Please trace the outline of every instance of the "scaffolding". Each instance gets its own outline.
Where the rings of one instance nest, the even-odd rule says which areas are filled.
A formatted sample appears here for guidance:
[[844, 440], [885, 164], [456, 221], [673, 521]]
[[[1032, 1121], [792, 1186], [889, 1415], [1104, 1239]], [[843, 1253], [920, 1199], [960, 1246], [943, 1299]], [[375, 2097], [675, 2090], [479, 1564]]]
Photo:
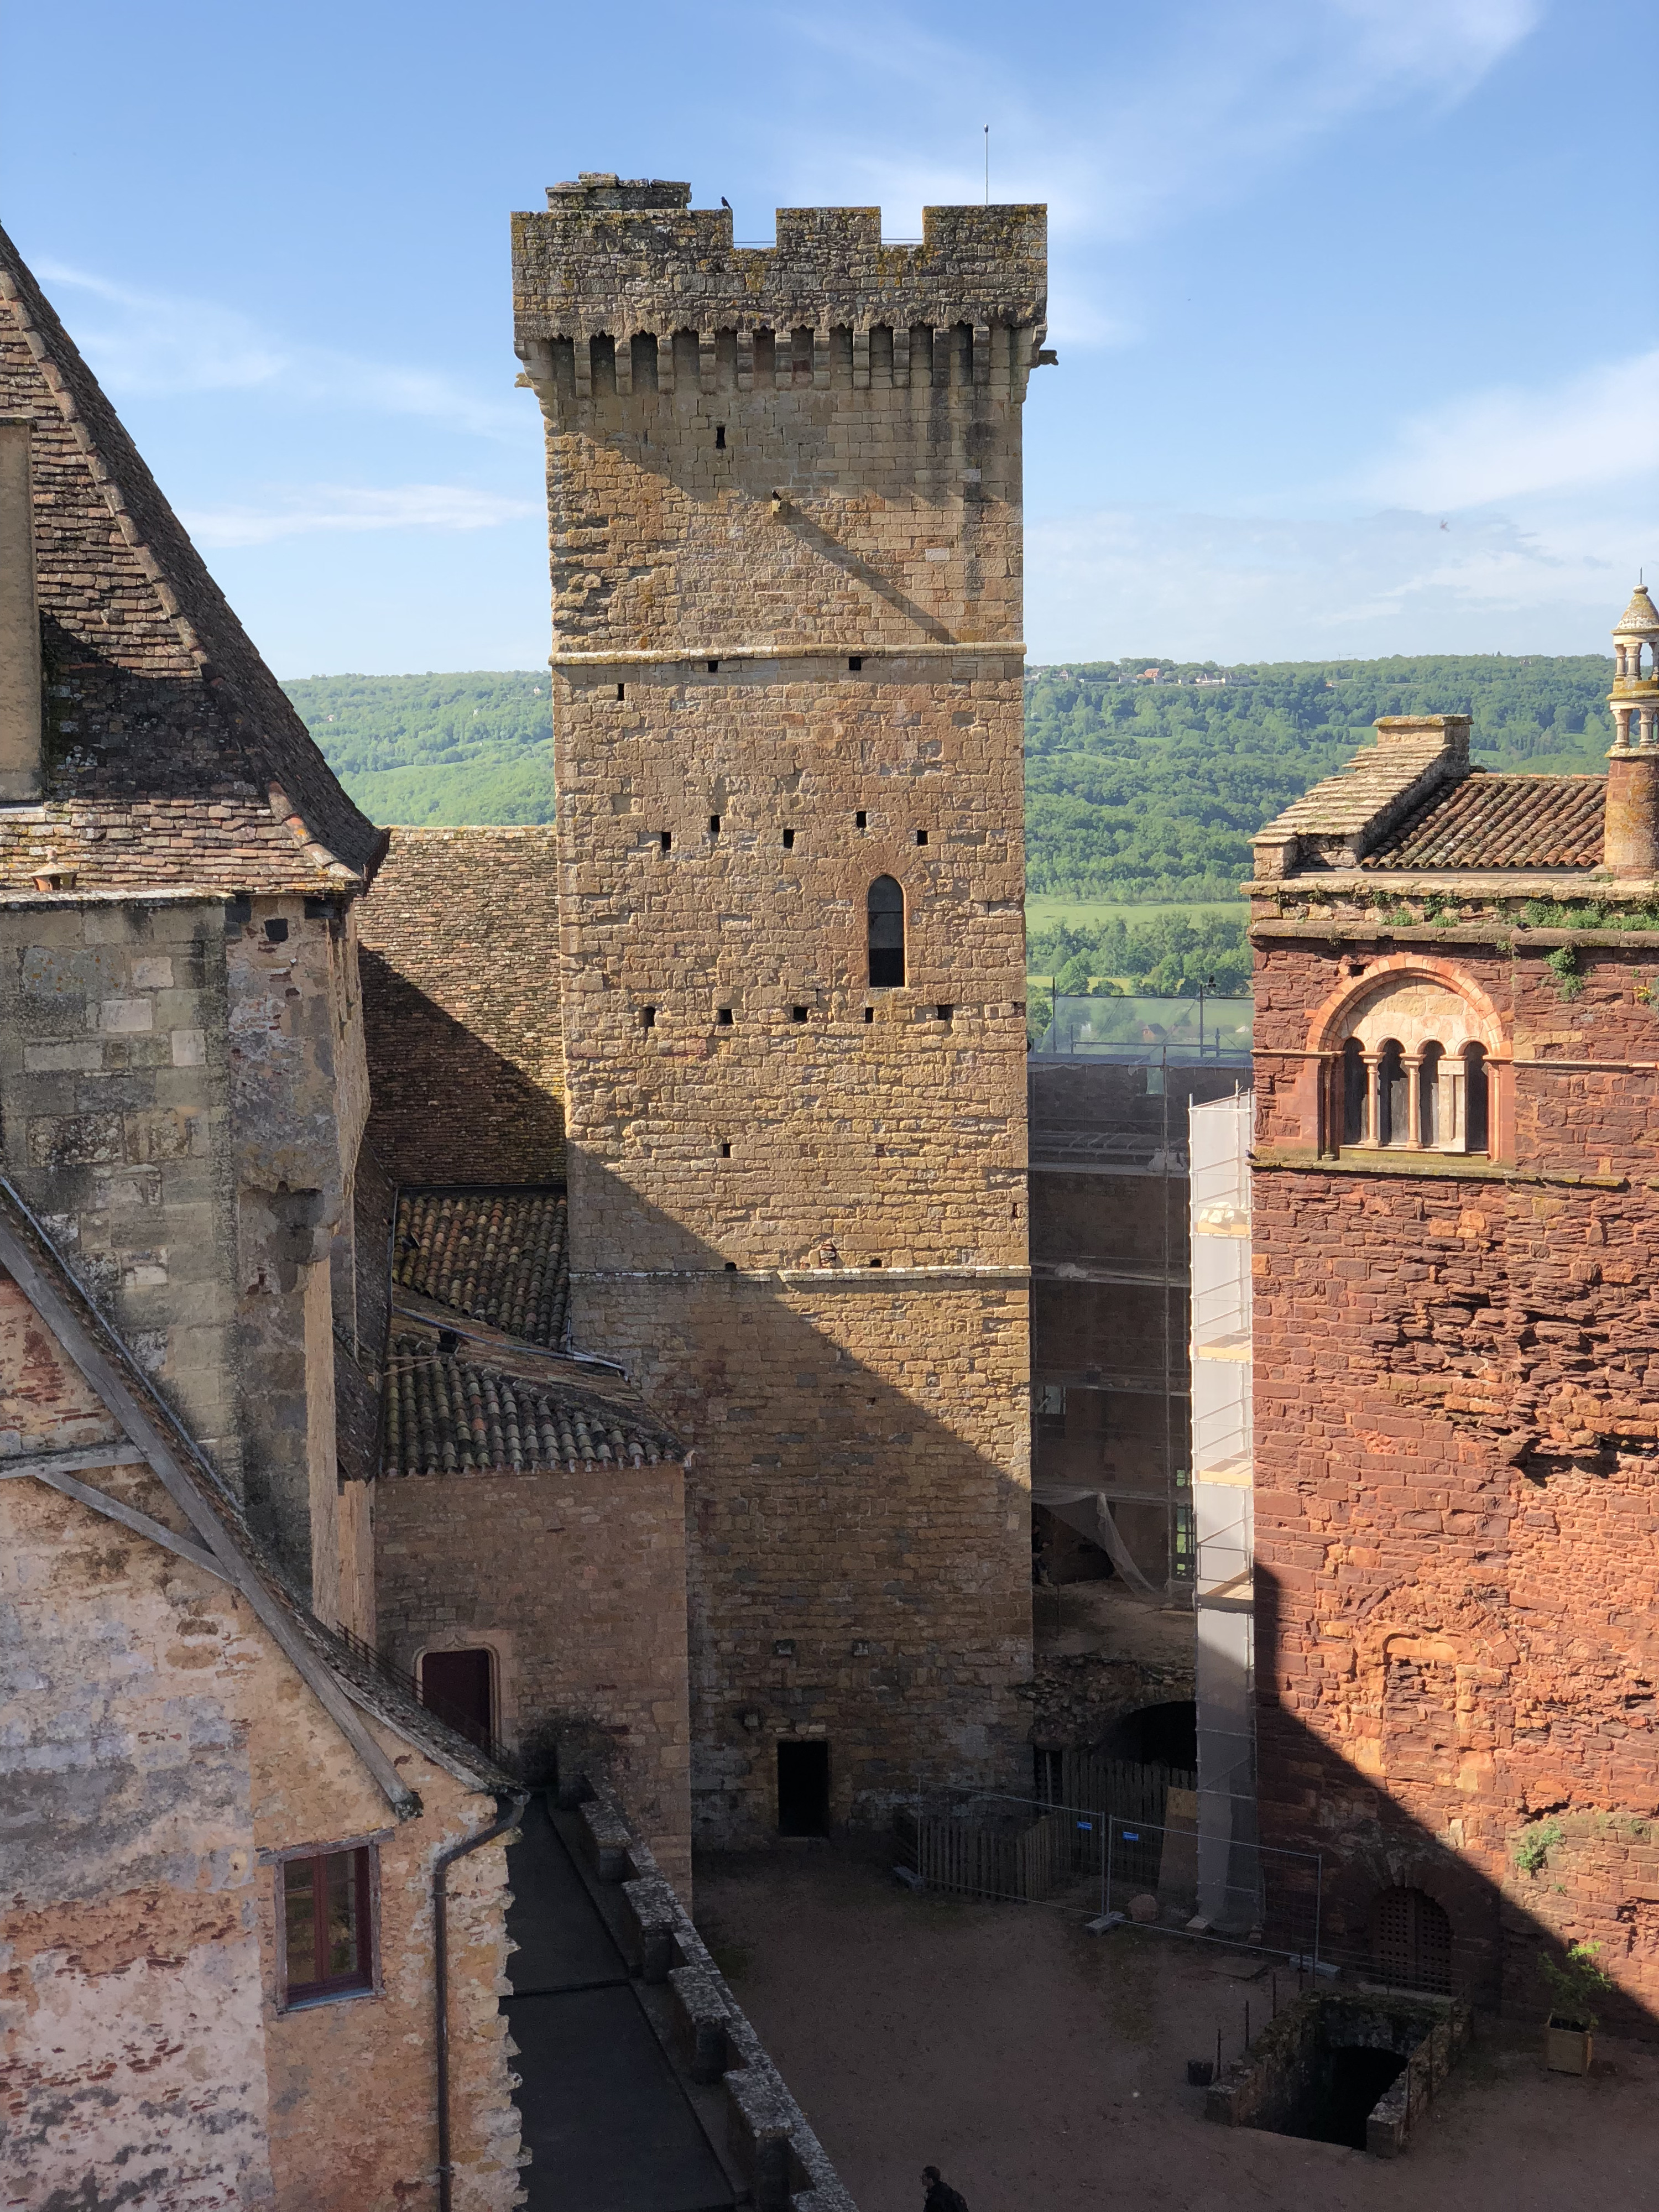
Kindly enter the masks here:
[[1196, 1559], [1195, 1580], [1199, 1911], [1213, 1918], [1236, 1905], [1240, 1886], [1260, 1863], [1256, 1844], [1254, 1674], [1251, 1224], [1249, 1161], [1254, 1127], [1254, 1096], [1248, 1092], [1189, 1108], [1191, 1272], [1192, 1483]]
[[1190, 1000], [1061, 997], [1030, 1063], [1034, 1501], [1064, 1528], [1105, 1553], [1130, 1588], [1190, 1601], [1197, 1568], [1190, 1448], [1188, 1106], [1234, 1097], [1249, 1080], [1252, 1001], [1207, 994]]

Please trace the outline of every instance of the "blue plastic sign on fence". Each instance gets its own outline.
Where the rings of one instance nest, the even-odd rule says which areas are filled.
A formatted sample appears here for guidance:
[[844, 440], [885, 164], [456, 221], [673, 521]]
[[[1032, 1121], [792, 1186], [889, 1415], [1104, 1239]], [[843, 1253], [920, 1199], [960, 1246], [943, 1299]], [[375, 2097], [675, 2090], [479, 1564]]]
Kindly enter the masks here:
[[1088, 1832], [1092, 1832], [1092, 1823], [1085, 1820], [1079, 1820], [1076, 1824], [1078, 1830]]
[[1121, 1832], [1121, 1839], [1126, 1842], [1137, 1842], [1140, 1840], [1139, 1832], [1132, 1832], [1125, 1830]]

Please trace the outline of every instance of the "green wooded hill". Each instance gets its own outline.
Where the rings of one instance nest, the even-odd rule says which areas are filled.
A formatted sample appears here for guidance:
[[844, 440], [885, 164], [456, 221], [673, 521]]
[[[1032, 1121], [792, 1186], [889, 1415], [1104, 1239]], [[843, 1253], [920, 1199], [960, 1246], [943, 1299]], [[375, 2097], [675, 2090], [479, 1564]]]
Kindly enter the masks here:
[[[1379, 715], [1469, 711], [1476, 756], [1486, 766], [1527, 771], [1599, 771], [1613, 732], [1604, 703], [1613, 672], [1610, 656], [1575, 657], [1439, 656], [1231, 667], [1142, 659], [1035, 669], [1026, 682], [1028, 884], [1034, 892], [1103, 902], [1191, 902], [1230, 898], [1248, 867], [1249, 835], [1366, 741]], [[284, 686], [355, 799], [377, 821], [421, 824], [544, 822], [553, 817], [549, 687], [544, 672], [304, 678]]]
[[343, 676], [294, 680], [283, 686], [354, 800], [377, 823], [421, 825], [540, 823], [553, 819], [550, 704], [546, 672], [486, 672], [402, 676]]
[[[1613, 670], [1611, 656], [1572, 657], [1440, 656], [1236, 667], [1133, 661], [1033, 670], [1026, 685], [1028, 884], [1032, 891], [1103, 901], [1194, 901], [1230, 897], [1249, 866], [1249, 836], [1371, 738], [1370, 725], [1381, 716], [1468, 711], [1473, 716], [1472, 750], [1482, 765], [1527, 772], [1600, 771], [1613, 732], [1605, 703]], [[1158, 683], [1135, 679], [1152, 665], [1161, 670]]]

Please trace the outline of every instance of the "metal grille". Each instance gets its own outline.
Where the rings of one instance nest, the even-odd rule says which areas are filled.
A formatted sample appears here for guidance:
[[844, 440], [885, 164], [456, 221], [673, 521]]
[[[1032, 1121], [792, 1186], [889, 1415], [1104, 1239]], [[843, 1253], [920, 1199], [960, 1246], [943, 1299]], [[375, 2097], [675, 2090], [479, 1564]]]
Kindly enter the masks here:
[[1411, 1887], [1394, 1887], [1381, 1893], [1371, 1909], [1372, 1962], [1378, 1978], [1392, 1986], [1449, 1995], [1452, 1989], [1450, 1923], [1443, 1910], [1421, 1891]]

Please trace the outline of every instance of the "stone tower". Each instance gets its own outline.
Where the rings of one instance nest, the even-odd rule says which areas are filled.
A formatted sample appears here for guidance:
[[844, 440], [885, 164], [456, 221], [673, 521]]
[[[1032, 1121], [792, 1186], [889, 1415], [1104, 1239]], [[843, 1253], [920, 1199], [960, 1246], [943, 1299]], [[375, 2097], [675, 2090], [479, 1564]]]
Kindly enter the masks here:
[[1024, 1726], [1013, 1687], [1029, 1674], [1028, 1292], [1023, 1003], [1021, 402], [1045, 329], [1045, 210], [1036, 206], [930, 209], [921, 245], [883, 246], [876, 209], [781, 210], [773, 248], [734, 247], [730, 212], [690, 210], [687, 185], [594, 176], [550, 190], [549, 210], [514, 219], [516, 344], [546, 418], [554, 624], [553, 679], [574, 1340], [617, 1355], [694, 1448], [688, 1473], [695, 1825], [704, 1838], [738, 1842], [876, 1816], [915, 1788], [1016, 1773]]

